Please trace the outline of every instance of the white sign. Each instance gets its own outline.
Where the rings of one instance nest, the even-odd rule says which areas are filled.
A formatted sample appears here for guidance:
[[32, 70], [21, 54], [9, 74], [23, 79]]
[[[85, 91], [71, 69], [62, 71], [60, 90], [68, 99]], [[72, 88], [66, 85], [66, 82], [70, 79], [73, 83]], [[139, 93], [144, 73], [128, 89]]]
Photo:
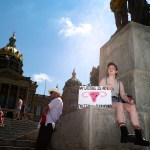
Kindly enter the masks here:
[[81, 86], [80, 85], [79, 90], [78, 105], [96, 105], [94, 106], [98, 105], [96, 106], [103, 105], [112, 105], [111, 92], [111, 91], [106, 89], [105, 87], [93, 86]]

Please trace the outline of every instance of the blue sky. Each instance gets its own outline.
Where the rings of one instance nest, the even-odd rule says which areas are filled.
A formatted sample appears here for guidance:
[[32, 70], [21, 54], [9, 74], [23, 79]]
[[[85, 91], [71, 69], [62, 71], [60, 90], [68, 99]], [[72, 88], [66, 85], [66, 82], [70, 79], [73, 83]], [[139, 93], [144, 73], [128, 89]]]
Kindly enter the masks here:
[[[76, 76], [84, 85], [89, 83], [90, 72], [93, 66], [97, 67], [99, 64], [99, 55], [100, 47], [105, 44], [116, 30], [113, 13], [110, 11], [109, 6], [110, 0], [0, 0], [0, 18], [1, 22], [0, 27], [0, 49], [8, 44], [9, 40], [15, 30], [16, 43], [16, 47], [23, 55], [23, 68], [24, 72], [23, 75], [29, 77], [34, 81], [37, 81], [39, 86], [38, 87], [36, 93], [40, 94], [44, 94], [48, 95], [48, 89], [55, 87], [57, 83], [61, 91], [64, 86], [66, 81], [72, 77], [72, 74], [74, 67], [76, 72]], [[45, 78], [46, 80], [46, 92], [45, 89]]]

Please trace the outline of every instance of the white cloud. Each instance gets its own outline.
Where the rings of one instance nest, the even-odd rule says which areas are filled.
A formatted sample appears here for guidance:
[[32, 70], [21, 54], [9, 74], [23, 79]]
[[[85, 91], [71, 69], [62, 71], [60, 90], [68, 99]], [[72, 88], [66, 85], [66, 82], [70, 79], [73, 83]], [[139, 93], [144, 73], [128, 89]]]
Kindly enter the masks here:
[[[111, 36], [115, 31], [115, 26], [114, 15], [110, 10], [109, 5], [110, 1], [94, 0], [93, 0], [88, 3], [88, 5], [85, 1], [86, 4], [86, 10], [87, 10], [89, 11], [82, 11], [82, 13], [80, 16], [76, 16], [80, 13], [76, 12], [72, 15], [68, 14], [69, 17], [74, 19], [76, 23], [78, 20], [82, 20], [82, 22], [88, 22], [91, 27], [92, 27], [90, 31], [86, 36], [79, 36], [77, 37], [75, 36], [71, 38], [67, 39], [63, 39], [66, 43], [65, 47], [66, 46], [65, 50], [67, 50], [66, 56], [62, 57], [67, 58], [63, 66], [67, 66], [67, 70], [71, 70], [70, 74], [74, 67], [76, 68], [77, 78], [84, 84], [90, 83], [89, 82], [90, 71], [91, 71], [93, 66], [97, 67], [99, 65], [100, 55], [100, 47], [101, 47], [108, 41]], [[74, 28], [75, 26], [71, 19], [67, 18], [61, 18], [61, 23], [65, 22], [66, 26], [67, 27], [60, 32], [65, 35], [67, 33], [65, 29]], [[80, 10], [85, 10], [84, 8]], [[84, 7], [85, 6], [85, 5], [81, 5]]]
[[53, 80], [47, 75], [43, 73], [39, 73], [41, 74], [34, 74], [33, 76], [33, 80], [40, 83], [41, 82], [47, 81], [52, 82]]
[[[79, 36], [81, 37], [75, 38], [77, 37], [67, 40], [67, 46], [69, 49], [69, 55], [68, 59], [70, 59], [70, 63], [71, 67], [77, 66], [79, 68], [80, 66], [80, 70], [82, 73], [84, 69], [91, 68], [92, 70], [92, 65], [97, 66], [99, 65], [100, 47], [108, 41], [111, 36], [113, 32], [112, 30], [114, 30], [115, 24], [113, 24], [114, 18], [112, 17], [114, 17], [112, 12], [110, 12], [109, 3], [109, 1], [105, 1], [103, 2], [101, 0], [97, 1], [91, 1], [91, 3], [87, 6], [89, 7], [85, 6], [91, 11], [87, 14], [82, 14], [82, 18], [79, 19], [83, 21], [81, 22], [89, 22], [92, 28], [92, 32], [88, 32], [90, 33], [85, 37]], [[69, 18], [66, 21], [70, 27], [73, 26], [73, 25]], [[63, 17], [61, 21], [63, 21], [66, 19], [64, 18]], [[80, 65], [78, 65], [78, 64], [80, 60]], [[101, 8], [98, 7], [102, 6], [101, 7]]]
[[84, 36], [88, 34], [88, 32], [89, 34], [92, 28], [91, 24], [87, 24], [79, 23], [79, 26], [75, 26], [72, 22], [70, 18], [66, 18], [62, 17], [60, 20], [60, 23], [63, 24], [64, 24], [64, 29], [60, 30], [59, 34], [63, 34], [67, 37], [75, 35], [80, 35]]

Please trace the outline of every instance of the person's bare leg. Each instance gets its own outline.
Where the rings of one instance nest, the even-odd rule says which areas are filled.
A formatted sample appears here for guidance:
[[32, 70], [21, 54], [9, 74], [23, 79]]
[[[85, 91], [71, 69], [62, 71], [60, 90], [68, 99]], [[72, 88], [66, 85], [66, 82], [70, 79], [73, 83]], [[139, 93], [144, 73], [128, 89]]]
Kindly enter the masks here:
[[145, 146], [149, 146], [150, 144], [150, 142], [143, 137], [142, 130], [140, 126], [139, 118], [138, 117], [138, 113], [136, 109], [136, 106], [134, 105], [127, 104], [123, 104], [125, 110], [129, 112], [131, 122], [133, 126], [135, 133], [135, 139], [134, 144], [136, 145]]

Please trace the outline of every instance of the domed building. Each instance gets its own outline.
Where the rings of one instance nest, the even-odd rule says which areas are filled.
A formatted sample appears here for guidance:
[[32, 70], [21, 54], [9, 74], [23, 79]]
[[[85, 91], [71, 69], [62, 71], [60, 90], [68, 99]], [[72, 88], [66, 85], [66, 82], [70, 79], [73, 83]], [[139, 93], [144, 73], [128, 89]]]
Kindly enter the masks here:
[[72, 78], [67, 81], [66, 81], [65, 85], [63, 89], [63, 93], [62, 98], [64, 104], [63, 109], [63, 114], [65, 114], [63, 115], [68, 114], [77, 110], [78, 106], [78, 98], [79, 86], [83, 85], [82, 84], [76, 77], [75, 68], [72, 73]]
[[23, 58], [21, 52], [18, 51], [15, 45], [16, 39], [14, 35], [13, 33], [13, 35], [9, 40], [9, 44], [8, 44], [4, 47], [0, 49], [0, 69], [5, 69], [7, 68], [12, 70], [17, 73], [17, 74], [22, 75], [23, 71], [22, 68], [23, 64], [22, 62]]
[[93, 65], [92, 71], [90, 73], [90, 85], [93, 86], [98, 86], [99, 84], [99, 65], [98, 67], [94, 67]]
[[30, 78], [31, 77], [27, 77], [23, 76], [23, 68], [22, 70], [23, 64], [23, 57], [21, 52], [17, 49], [15, 44], [16, 40], [14, 33], [11, 38], [10, 36], [9, 42], [5, 47], [1, 48], [0, 49], [0, 106], [4, 109], [9, 111], [11, 110], [12, 111], [16, 109], [18, 98], [20, 95], [22, 98], [22, 100], [27, 101], [28, 105], [28, 112], [34, 112], [33, 108], [34, 104], [34, 98], [37, 86], [37, 83], [32, 81]]

